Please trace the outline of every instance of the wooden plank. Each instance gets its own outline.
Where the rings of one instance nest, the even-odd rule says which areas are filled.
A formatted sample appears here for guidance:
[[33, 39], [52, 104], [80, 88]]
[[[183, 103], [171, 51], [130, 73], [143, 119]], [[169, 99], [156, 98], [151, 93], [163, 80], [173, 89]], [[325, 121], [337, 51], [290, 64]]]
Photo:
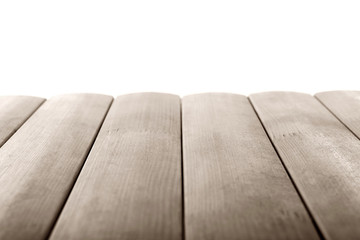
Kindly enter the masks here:
[[269, 135], [309, 209], [326, 239], [359, 239], [360, 233], [360, 158], [360, 141], [326, 109], [314, 98], [308, 94], [277, 92], [250, 95], [250, 98]]
[[201, 94], [188, 96], [183, 99], [183, 148], [185, 207], [186, 240], [219, 239], [319, 239], [318, 235], [304, 206], [275, 151], [247, 98], [241, 95], [225, 94]]
[[143, 93], [120, 96], [116, 99], [111, 108], [102, 128], [65, 207], [55, 227], [50, 239], [152, 239], [156, 240], [167, 239], [182, 239], [182, 203], [181, 170], [181, 137], [180, 114], [180, 100], [178, 96], [166, 94], [152, 93]]
[[0, 150], [0, 239], [46, 239], [70, 191], [84, 161], [112, 100], [110, 96], [87, 94], [76, 94], [74, 95], [65, 95], [54, 97], [44, 103], [35, 113], [8, 141]]
[[326, 92], [318, 93], [314, 96], [319, 100], [344, 124], [360, 139], [360, 91], [332, 91], [330, 92]]
[[36, 97], [26, 96], [0, 96], [0, 147], [16, 132], [25, 121], [29, 118], [44, 101], [46, 99]]

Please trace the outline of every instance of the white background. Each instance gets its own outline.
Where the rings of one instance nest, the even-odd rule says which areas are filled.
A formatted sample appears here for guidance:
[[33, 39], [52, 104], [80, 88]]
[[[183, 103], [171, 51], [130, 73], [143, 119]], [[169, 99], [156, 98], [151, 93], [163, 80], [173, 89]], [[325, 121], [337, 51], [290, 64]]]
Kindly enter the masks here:
[[320, 91], [339, 89], [360, 90], [360, 1], [326, 1], [308, 0], [295, 1], [257, 0], [241, 1], [212, 0], [200, 1], [195, 0], [167, 1], [150, 0], [102, 1], [51, 0], [35, 1], [0, 0], [0, 95], [19, 94], [36, 95], [46, 97], [60, 93], [83, 92], [93, 92], [114, 95], [133, 92], [148, 91], [167, 92], [182, 95], [210, 91], [246, 94], [263, 91], [286, 90], [313, 93]]

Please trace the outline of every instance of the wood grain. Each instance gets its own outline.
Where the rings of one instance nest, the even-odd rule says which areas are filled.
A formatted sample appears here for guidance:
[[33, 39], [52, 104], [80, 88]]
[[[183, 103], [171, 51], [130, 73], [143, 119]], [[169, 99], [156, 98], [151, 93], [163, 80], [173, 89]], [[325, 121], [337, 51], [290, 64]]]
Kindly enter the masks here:
[[309, 95], [297, 93], [274, 92], [250, 95], [250, 98], [266, 129], [277, 150], [319, 227], [326, 239], [359, 239], [360, 231], [360, 141], [326, 109], [316, 99]]
[[360, 91], [332, 91], [330, 92], [326, 92], [318, 93], [314, 96], [319, 100], [344, 124], [360, 139]]
[[181, 141], [180, 100], [178, 96], [166, 94], [152, 93], [143, 93], [120, 96], [116, 99], [111, 108], [102, 128], [65, 207], [55, 227], [50, 239], [120, 239], [124, 240], [145, 239], [151, 240], [182, 239], [182, 207], [181, 172]]
[[34, 114], [13, 136], [0, 150], [0, 239], [9, 239], [13, 240], [24, 239], [45, 239], [54, 223], [70, 191], [112, 100], [109, 96], [85, 94], [76, 94], [74, 95], [65, 95], [54, 97], [44, 103]]
[[46, 99], [36, 97], [26, 96], [0, 96], [0, 148], [20, 127], [36, 110]]
[[183, 98], [183, 147], [185, 206], [185, 227], [187, 240], [224, 239], [319, 239], [311, 220], [298, 195], [247, 98], [239, 94], [207, 94], [191, 95]]

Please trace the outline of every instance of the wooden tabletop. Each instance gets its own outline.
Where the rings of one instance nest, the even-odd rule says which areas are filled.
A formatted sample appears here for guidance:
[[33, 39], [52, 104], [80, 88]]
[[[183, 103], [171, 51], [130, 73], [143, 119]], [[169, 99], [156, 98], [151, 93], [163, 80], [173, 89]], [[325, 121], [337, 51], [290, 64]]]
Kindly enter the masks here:
[[28, 96], [0, 96], [0, 240], [37, 239], [87, 239], [163, 240], [294, 239], [360, 239], [360, 91], [335, 91], [319, 93], [314, 96], [293, 92], [269, 92], [253, 94], [248, 97], [242, 95], [225, 93], [205, 93], [180, 97], [172, 94], [156, 93], [135, 93], [116, 97], [96, 94], [72, 94], [55, 96], [47, 100]]

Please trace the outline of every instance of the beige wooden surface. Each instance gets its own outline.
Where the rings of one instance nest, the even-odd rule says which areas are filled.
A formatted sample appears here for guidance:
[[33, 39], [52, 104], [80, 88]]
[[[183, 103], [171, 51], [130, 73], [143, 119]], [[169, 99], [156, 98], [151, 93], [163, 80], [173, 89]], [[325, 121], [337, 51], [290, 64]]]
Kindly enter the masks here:
[[344, 124], [360, 139], [360, 91], [333, 91], [331, 92], [327, 92], [317, 93], [315, 96]]
[[125, 95], [118, 97], [113, 104], [75, 186], [50, 238], [51, 240], [60, 239], [147, 239], [151, 240], [172, 239], [182, 239], [181, 153], [180, 98], [174, 95], [150, 93]]
[[230, 94], [200, 94], [183, 97], [183, 149], [185, 200], [185, 227], [187, 240], [224, 239], [320, 239], [299, 197], [259, 121], [247, 98], [243, 96]]
[[101, 95], [79, 94], [77, 95], [66, 95], [54, 97], [45, 102], [36, 112], [9, 140], [0, 150], [0, 239], [16, 240], [21, 239], [45, 239], [49, 233], [72, 187], [74, 182], [111, 102], [113, 97]]
[[316, 94], [315, 98], [307, 94], [278, 92], [254, 94], [250, 98], [271, 140], [267, 136], [248, 99], [244, 96], [231, 94], [207, 94], [191, 95], [184, 98], [182, 115], [179, 96], [154, 93], [131, 94], [120, 96], [112, 103], [112, 97], [93, 94], [77, 94], [57, 96], [45, 102], [42, 98], [18, 96], [0, 97], [0, 239], [103, 239], [201, 239], [319, 239], [317, 227], [325, 239], [360, 239], [360, 91], [335, 91]]
[[46, 99], [36, 97], [24, 96], [1, 96], [0, 99], [0, 148], [4, 144], [33, 113], [44, 101]]
[[278, 152], [323, 234], [328, 239], [359, 239], [360, 231], [360, 141], [324, 107], [311, 95], [296, 93], [272, 92], [274, 93], [263, 93], [251, 95], [250, 98]]

